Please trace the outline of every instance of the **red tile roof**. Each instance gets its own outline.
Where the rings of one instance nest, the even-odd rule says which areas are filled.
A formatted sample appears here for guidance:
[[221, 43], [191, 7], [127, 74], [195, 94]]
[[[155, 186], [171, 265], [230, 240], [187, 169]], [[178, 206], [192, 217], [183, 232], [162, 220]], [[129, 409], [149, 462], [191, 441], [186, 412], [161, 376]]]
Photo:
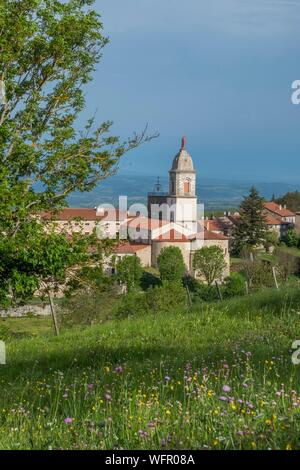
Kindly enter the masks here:
[[295, 216], [295, 213], [279, 205], [274, 202], [268, 202], [264, 203], [265, 210], [266, 209], [279, 215], [282, 217], [291, 217]]
[[222, 232], [224, 228], [220, 222], [218, 220], [214, 219], [214, 220], [203, 220], [204, 226], [207, 230], [214, 231], [220, 231]]
[[170, 224], [170, 222], [165, 220], [153, 219], [145, 217], [139, 216], [141, 217], [135, 217], [128, 221], [128, 226], [132, 228], [139, 228], [145, 230], [153, 230], [168, 224]]
[[173, 229], [171, 229], [171, 230], [161, 235], [154, 239], [154, 241], [158, 241], [177, 242], [188, 242], [189, 240], [185, 235]]
[[59, 221], [70, 221], [77, 218], [82, 220], [89, 221], [101, 221], [99, 220], [116, 221], [124, 220], [126, 219], [135, 217], [133, 214], [129, 215], [124, 211], [109, 209], [104, 209], [103, 213], [99, 212], [97, 214], [97, 209], [89, 208], [65, 208], [60, 211], [56, 213], [48, 211], [49, 212], [43, 212], [41, 215], [43, 219], [49, 220], [51, 219]]
[[191, 240], [197, 239], [210, 240], [229, 240], [229, 237], [225, 236], [225, 235], [210, 231], [205, 229], [205, 230], [192, 235], [188, 238]]
[[139, 251], [143, 250], [149, 247], [150, 246], [149, 244], [145, 244], [129, 242], [123, 242], [125, 243], [121, 243], [115, 248], [114, 252], [117, 254], [135, 254]]
[[288, 222], [277, 219], [277, 218], [270, 215], [265, 215], [265, 218], [267, 225], [289, 225], [289, 223]]

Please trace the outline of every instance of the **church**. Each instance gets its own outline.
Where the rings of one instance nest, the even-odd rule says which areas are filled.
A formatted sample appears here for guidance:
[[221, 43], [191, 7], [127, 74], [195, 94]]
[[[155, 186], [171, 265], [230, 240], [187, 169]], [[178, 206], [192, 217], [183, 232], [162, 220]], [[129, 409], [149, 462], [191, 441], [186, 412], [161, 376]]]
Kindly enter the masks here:
[[[203, 218], [203, 206], [198, 204], [196, 192], [196, 173], [192, 159], [186, 148], [186, 139], [182, 138], [181, 147], [173, 159], [169, 173], [169, 192], [163, 192], [159, 181], [154, 191], [148, 194], [148, 202], [144, 212], [140, 211], [128, 211], [100, 206], [96, 208], [67, 208], [56, 214], [44, 213], [41, 217], [54, 221], [59, 230], [68, 231], [72, 226], [72, 232], [82, 231], [89, 236], [95, 229], [99, 237], [119, 239], [112, 255], [118, 258], [126, 256], [137, 256], [144, 267], [157, 267], [157, 259], [162, 249], [169, 246], [176, 246], [181, 250], [188, 275], [195, 276], [193, 269], [193, 258], [195, 251], [205, 246], [217, 245], [222, 249], [226, 263], [222, 278], [226, 278], [230, 274], [229, 237], [220, 232], [219, 228]], [[109, 271], [111, 267], [111, 257], [105, 261], [105, 267]]]
[[213, 230], [209, 230], [201, 210], [202, 206], [198, 204], [196, 192], [196, 173], [191, 156], [186, 149], [186, 140], [183, 136], [180, 151], [174, 156], [169, 174], [169, 190], [166, 194], [161, 190], [161, 186], [158, 181], [155, 191], [148, 194], [148, 217], [140, 215], [130, 218], [123, 223], [127, 227], [129, 241], [121, 242], [116, 251], [117, 256], [131, 255], [138, 256], [144, 266], [157, 266], [157, 258], [163, 248], [170, 246], [177, 246], [181, 250], [188, 274], [195, 276], [193, 269], [193, 256], [195, 251], [205, 246], [217, 245], [223, 250], [226, 264], [223, 275], [223, 279], [230, 274], [229, 238], [223, 234]]

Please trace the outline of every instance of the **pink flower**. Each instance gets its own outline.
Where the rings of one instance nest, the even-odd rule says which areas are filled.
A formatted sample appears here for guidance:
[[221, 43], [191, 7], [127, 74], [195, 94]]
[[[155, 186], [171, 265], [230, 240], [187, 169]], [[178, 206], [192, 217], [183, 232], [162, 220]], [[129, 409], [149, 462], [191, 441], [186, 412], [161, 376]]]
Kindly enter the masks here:
[[73, 423], [73, 418], [69, 417], [68, 417], [64, 419], [64, 421], [66, 424], [70, 424]]
[[229, 393], [231, 391], [231, 387], [227, 385], [225, 385], [223, 386], [223, 390], [225, 393]]

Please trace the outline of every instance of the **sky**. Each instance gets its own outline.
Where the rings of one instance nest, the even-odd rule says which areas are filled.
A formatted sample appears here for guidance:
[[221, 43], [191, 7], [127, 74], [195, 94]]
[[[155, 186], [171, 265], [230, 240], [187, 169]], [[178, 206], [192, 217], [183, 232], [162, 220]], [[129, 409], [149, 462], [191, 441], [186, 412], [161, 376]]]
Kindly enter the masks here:
[[113, 134], [125, 138], [149, 125], [149, 133], [159, 131], [159, 137], [123, 157], [119, 172], [127, 174], [165, 175], [170, 168], [172, 159], [179, 149], [182, 135], [187, 137], [187, 149], [191, 154], [199, 177], [254, 181], [281, 181], [300, 182], [300, 107], [291, 103], [291, 83], [300, 78], [300, 0], [96, 0], [95, 6], [101, 15], [105, 33], [110, 39], [92, 82], [86, 90], [87, 110], [91, 115], [97, 110], [97, 120], [114, 120]]

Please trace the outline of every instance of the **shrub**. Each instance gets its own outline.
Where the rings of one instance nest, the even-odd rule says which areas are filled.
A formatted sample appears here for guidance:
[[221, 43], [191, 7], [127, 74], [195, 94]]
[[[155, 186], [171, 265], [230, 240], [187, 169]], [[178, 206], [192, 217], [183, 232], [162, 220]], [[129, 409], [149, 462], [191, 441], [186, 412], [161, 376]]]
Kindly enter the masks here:
[[200, 299], [203, 301], [211, 302], [219, 299], [218, 294], [216, 287], [217, 286], [201, 283], [199, 281], [197, 288], [194, 293], [193, 296], [194, 299]]
[[147, 294], [147, 302], [150, 310], [155, 313], [168, 311], [177, 309], [179, 307], [183, 308], [187, 306], [187, 295], [186, 290], [179, 281], [176, 282], [164, 281], [161, 286], [148, 289]]
[[289, 229], [286, 234], [284, 240], [284, 241], [288, 247], [297, 247], [299, 242], [299, 237], [297, 233], [294, 229]]
[[225, 284], [223, 292], [224, 297], [229, 298], [237, 296], [241, 296], [245, 294], [246, 293], [245, 288], [245, 279], [243, 275], [239, 273], [235, 272], [225, 279]]
[[170, 246], [162, 249], [157, 259], [158, 268], [160, 273], [161, 280], [163, 281], [180, 282], [182, 279], [186, 270], [181, 250], [178, 247]]
[[114, 288], [112, 286], [104, 291], [96, 291], [92, 290], [88, 291], [79, 290], [75, 294], [66, 297], [61, 300], [59, 305], [62, 315], [60, 315], [60, 320], [63, 325], [68, 326], [72, 326], [78, 324], [89, 325], [93, 323], [101, 323], [111, 318], [114, 305], [118, 299]]
[[114, 315], [120, 318], [125, 318], [131, 316], [135, 316], [144, 315], [149, 313], [149, 307], [147, 303], [146, 293], [133, 290], [122, 296], [114, 309]]
[[119, 260], [116, 266], [117, 273], [117, 277], [120, 282], [126, 285], [128, 291], [134, 289], [141, 284], [140, 282], [143, 272], [140, 260], [137, 256], [125, 256]]

